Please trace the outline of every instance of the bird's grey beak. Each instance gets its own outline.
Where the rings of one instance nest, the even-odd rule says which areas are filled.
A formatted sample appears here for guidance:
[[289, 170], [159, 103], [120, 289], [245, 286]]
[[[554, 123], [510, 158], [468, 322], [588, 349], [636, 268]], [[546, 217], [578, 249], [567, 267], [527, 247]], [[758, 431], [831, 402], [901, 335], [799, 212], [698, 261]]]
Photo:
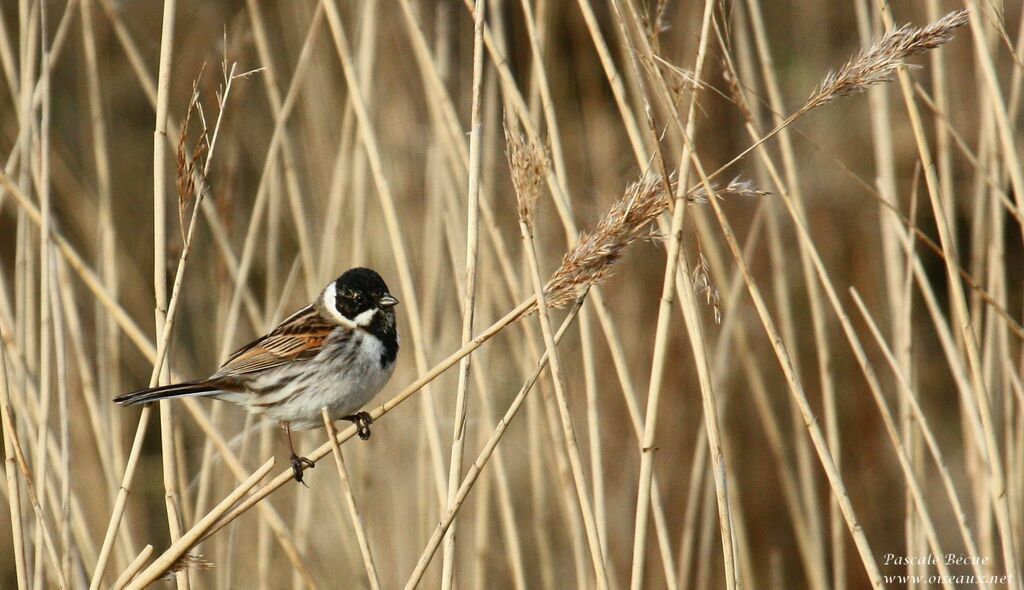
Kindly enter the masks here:
[[389, 294], [386, 294], [380, 298], [378, 302], [378, 307], [385, 309], [390, 308], [398, 304], [399, 302], [397, 299]]

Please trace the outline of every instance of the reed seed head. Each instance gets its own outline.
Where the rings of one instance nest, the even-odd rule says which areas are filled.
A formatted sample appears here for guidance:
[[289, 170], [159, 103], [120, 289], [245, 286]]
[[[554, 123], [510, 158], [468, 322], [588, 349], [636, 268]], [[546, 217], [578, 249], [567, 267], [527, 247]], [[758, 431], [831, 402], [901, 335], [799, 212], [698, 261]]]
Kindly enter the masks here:
[[614, 263], [620, 259], [629, 245], [639, 239], [646, 239], [653, 236], [651, 225], [668, 207], [671, 195], [665, 191], [671, 183], [665, 183], [660, 176], [649, 175], [629, 186], [623, 195], [600, 221], [593, 231], [581, 233], [574, 247], [564, 256], [561, 264], [547, 284], [545, 294], [548, 306], [561, 307], [573, 302], [580, 292], [606, 277]]
[[952, 39], [954, 31], [968, 22], [968, 14], [965, 9], [948, 14], [934, 23], [921, 28], [904, 25], [889, 32], [866, 51], [860, 53], [835, 72], [828, 74], [802, 110], [806, 111], [822, 105], [838, 97], [849, 96], [863, 92], [869, 87], [889, 80], [906, 59], [943, 45]]
[[519, 218], [528, 227], [532, 228], [536, 205], [539, 199], [548, 167], [547, 148], [536, 139], [527, 140], [517, 131], [510, 130], [507, 123], [504, 127], [507, 149], [506, 154], [517, 199], [517, 207]]

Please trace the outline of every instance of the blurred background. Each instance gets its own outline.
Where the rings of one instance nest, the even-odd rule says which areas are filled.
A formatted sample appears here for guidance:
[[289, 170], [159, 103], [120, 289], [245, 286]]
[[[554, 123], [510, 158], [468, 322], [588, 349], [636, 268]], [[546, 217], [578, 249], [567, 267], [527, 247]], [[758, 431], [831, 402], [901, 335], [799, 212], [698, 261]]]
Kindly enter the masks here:
[[[302, 306], [343, 270], [360, 264], [378, 269], [398, 298], [403, 352], [379, 405], [460, 346], [466, 274], [468, 182], [474, 40], [472, 7], [452, 0], [213, 2], [178, 0], [166, 83], [165, 241], [154, 235], [154, 132], [164, 8], [161, 3], [132, 0], [6, 1], [0, 4], [0, 335], [7, 483], [0, 518], [0, 586], [89, 586], [106, 539], [112, 539], [102, 585], [111, 585], [148, 543], [160, 554], [172, 542], [165, 502], [169, 484], [185, 531], [271, 455], [286, 469], [284, 433], [235, 407], [204, 400], [148, 420], [117, 535], [107, 533], [141, 415], [109, 399], [149, 384], [156, 342], [154, 278], [171, 290], [192, 215], [199, 215], [181, 287], [166, 363], [177, 378], [205, 377], [232, 351]], [[1019, 115], [1024, 35], [1020, 2], [931, 1], [891, 5], [895, 23], [922, 27], [959, 8], [972, 14], [946, 46], [911, 59], [905, 86], [896, 81], [814, 108], [713, 179], [720, 187], [737, 177], [769, 195], [726, 195], [718, 202], [751, 275], [744, 279], [709, 203], [687, 206], [680, 274], [711, 283], [698, 297], [700, 341], [691, 341], [678, 303], [670, 311], [653, 462], [655, 493], [647, 536], [634, 540], [643, 430], [665, 271], [667, 238], [635, 243], [586, 306], [558, 349], [610, 586], [625, 586], [634, 575], [651, 588], [724, 588], [727, 568], [747, 588], [868, 587], [871, 555], [883, 576], [937, 575], [937, 567], [895, 564], [885, 556], [948, 554], [987, 559], [983, 566], [950, 566], [950, 575], [1004, 575], [1024, 566], [1024, 360], [1020, 344], [1024, 272]], [[517, 222], [501, 121], [515, 117], [546, 144], [560, 196], [545, 188], [534, 222], [543, 276], [653, 162], [657, 141], [668, 170], [695, 185], [696, 171], [679, 169], [692, 102], [692, 141], [705, 174], [717, 170], [806, 103], [823, 78], [881, 38], [887, 28], [875, 2], [762, 2], [486, 0], [481, 105], [481, 204], [475, 333], [534, 293]], [[445, 509], [458, 380], [452, 369], [374, 425], [372, 439], [343, 444], [355, 504], [375, 566], [369, 575], [335, 465], [328, 457], [299, 484], [288, 484], [193, 550], [194, 561], [172, 583], [202, 587], [367, 587], [405, 584]], [[461, 587], [593, 587], [597, 585], [548, 373], [544, 373], [457, 515], [454, 573]], [[465, 473], [544, 349], [535, 314], [504, 330], [471, 357]], [[795, 399], [805, 394], [870, 550], [855, 546]], [[701, 392], [715, 401], [731, 527], [722, 529]], [[712, 388], [701, 389], [693, 346], [706, 355]], [[420, 585], [442, 583], [440, 549]], [[295, 437], [302, 450], [328, 439], [321, 429]], [[233, 469], [207, 427], [226, 440], [241, 471]], [[785, 350], [797, 378], [785, 378], [777, 350]], [[911, 475], [923, 493], [925, 515], [910, 494]], [[722, 530], [728, 530], [735, 556], [723, 557]], [[637, 575], [634, 550], [639, 542], [646, 564]], [[944, 210], [946, 230], [936, 224], [936, 203]], [[893, 417], [895, 446], [882, 414]], [[766, 326], [782, 335], [776, 349]], [[935, 166], [922, 165], [922, 145]]]

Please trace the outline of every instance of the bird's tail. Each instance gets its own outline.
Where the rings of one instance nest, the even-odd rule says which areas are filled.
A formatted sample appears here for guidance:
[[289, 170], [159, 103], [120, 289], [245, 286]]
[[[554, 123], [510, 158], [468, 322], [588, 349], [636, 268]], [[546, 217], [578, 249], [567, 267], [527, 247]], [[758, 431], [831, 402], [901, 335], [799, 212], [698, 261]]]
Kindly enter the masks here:
[[119, 405], [126, 406], [152, 402], [157, 400], [204, 395], [218, 391], [217, 387], [202, 381], [193, 381], [144, 389], [118, 396], [113, 401]]

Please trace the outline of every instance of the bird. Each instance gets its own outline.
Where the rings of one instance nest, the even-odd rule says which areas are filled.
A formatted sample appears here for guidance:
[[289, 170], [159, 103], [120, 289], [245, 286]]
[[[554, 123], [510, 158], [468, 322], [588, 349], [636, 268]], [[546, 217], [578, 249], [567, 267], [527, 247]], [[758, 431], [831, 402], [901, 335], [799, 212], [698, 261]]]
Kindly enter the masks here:
[[326, 407], [331, 419], [353, 421], [360, 439], [367, 440], [370, 435], [371, 416], [361, 409], [380, 392], [393, 374], [400, 345], [394, 307], [399, 303], [378, 273], [370, 268], [357, 267], [348, 270], [324, 287], [315, 301], [292, 314], [267, 333], [233, 352], [216, 372], [206, 378], [139, 390], [116, 397], [112, 401], [124, 407], [168, 399], [190, 397], [207, 397], [236, 404], [251, 412], [278, 421], [286, 430], [294, 479], [302, 484], [304, 469], [315, 467], [313, 462], [295, 452], [290, 431], [323, 427], [321, 408]]

